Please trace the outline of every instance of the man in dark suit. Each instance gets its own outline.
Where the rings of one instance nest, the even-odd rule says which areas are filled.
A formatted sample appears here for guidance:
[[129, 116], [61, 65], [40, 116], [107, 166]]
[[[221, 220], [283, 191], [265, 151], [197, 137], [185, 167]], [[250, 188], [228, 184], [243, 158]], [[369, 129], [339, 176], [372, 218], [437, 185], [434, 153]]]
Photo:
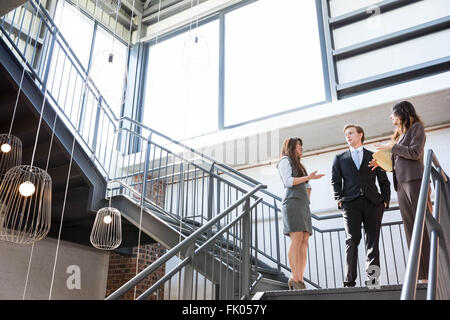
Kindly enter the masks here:
[[[346, 234], [346, 272], [344, 282], [344, 287], [351, 287], [356, 286], [358, 253], [358, 248], [361, 238], [361, 222], [365, 232], [366, 258], [366, 271], [368, 279], [365, 285], [373, 285], [378, 283], [380, 261], [379, 260], [379, 237], [384, 209], [389, 207], [390, 197], [390, 183], [385, 172], [379, 167], [372, 171], [369, 165], [373, 152], [363, 148], [364, 130], [358, 125], [351, 124], [344, 127], [344, 131], [349, 150], [337, 155], [334, 160], [332, 170], [332, 185], [335, 199], [339, 208], [343, 210], [344, 223]], [[382, 194], [375, 184], [377, 179]]]

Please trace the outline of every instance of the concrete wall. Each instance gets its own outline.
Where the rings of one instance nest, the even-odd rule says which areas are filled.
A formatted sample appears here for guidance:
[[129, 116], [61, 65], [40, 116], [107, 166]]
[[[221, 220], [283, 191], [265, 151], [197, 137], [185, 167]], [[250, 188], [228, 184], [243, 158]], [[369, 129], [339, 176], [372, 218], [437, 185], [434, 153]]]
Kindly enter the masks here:
[[[109, 257], [109, 252], [105, 252], [89, 247], [62, 241], [60, 243], [51, 300], [85, 300], [104, 299], [105, 297]], [[0, 299], [10, 300], [8, 299], [21, 300], [23, 296], [32, 246], [12, 244], [4, 241], [0, 241]], [[49, 300], [57, 243], [57, 239], [47, 238], [35, 244], [32, 255], [31, 265], [25, 299]]]

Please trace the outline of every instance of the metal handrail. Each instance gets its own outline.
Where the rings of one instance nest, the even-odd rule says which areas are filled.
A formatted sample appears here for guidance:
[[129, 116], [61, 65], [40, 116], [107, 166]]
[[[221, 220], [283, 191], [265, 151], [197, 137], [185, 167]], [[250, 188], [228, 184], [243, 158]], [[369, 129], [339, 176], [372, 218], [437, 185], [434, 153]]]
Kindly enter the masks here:
[[119, 298], [129, 290], [135, 286], [147, 276], [156, 270], [173, 257], [183, 250], [187, 249], [200, 235], [207, 231], [224, 217], [235, 209], [249, 198], [260, 189], [266, 186], [259, 184], [240, 199], [221, 213], [211, 220], [209, 221], [181, 242], [167, 252], [157, 260], [134, 277], [109, 296], [104, 300], [114, 300]]
[[[429, 183], [431, 174], [432, 164], [436, 166], [444, 181], [447, 182], [447, 178], [445, 173], [441, 167], [432, 149], [429, 149], [427, 153], [418, 202], [411, 240], [410, 250], [405, 274], [405, 278], [400, 299], [403, 300], [414, 300], [416, 297], [417, 282], [418, 278], [420, 258], [426, 218], [428, 193], [429, 191]], [[436, 282], [438, 275], [438, 271], [436, 267], [437, 253], [437, 241], [439, 238], [439, 233], [432, 231], [432, 247], [430, 251], [430, 266], [428, 276], [430, 282], [427, 289], [427, 299], [435, 299]], [[439, 226], [439, 217], [441, 190], [441, 181], [436, 180], [434, 208], [433, 211], [433, 217], [430, 216], [426, 219], [434, 219]]]
[[[250, 210], [245, 211], [231, 221], [212, 237], [195, 250], [193, 254], [187, 257], [183, 260], [168, 273], [156, 282], [136, 299], [139, 300], [143, 300], [159, 288], [169, 279], [175, 274], [181, 270], [184, 266], [192, 260], [194, 256], [206, 248], [210, 244], [216, 240], [227, 231], [236, 224], [255, 207], [257, 206], [262, 199], [260, 198], [248, 209]], [[262, 276], [258, 273], [257, 279], [261, 280]]]

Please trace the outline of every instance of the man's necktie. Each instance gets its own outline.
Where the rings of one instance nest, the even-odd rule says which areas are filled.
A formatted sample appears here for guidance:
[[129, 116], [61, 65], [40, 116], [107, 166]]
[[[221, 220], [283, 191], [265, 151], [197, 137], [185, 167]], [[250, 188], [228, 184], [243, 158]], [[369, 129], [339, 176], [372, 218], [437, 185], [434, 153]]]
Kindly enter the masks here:
[[354, 150], [352, 153], [352, 157], [355, 164], [358, 170], [360, 169], [360, 165], [359, 154], [357, 150]]

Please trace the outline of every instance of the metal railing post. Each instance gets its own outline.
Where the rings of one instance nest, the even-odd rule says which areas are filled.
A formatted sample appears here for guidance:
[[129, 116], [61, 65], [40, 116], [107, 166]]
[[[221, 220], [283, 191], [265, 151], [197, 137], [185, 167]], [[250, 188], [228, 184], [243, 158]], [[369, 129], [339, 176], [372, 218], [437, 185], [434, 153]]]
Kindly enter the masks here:
[[242, 272], [241, 281], [242, 281], [241, 285], [242, 291], [245, 297], [249, 297], [250, 289], [250, 265], [251, 243], [251, 221], [250, 204], [250, 200], [246, 200], [244, 207], [244, 211], [245, 213], [242, 220], [242, 226], [243, 230], [242, 235]]
[[195, 242], [188, 247], [185, 255], [186, 257], [190, 256], [191, 258], [190, 262], [186, 265], [184, 271], [183, 292], [183, 299], [186, 300], [192, 300], [193, 287], [194, 275], [194, 260]]
[[215, 163], [213, 163], [209, 171], [209, 177], [208, 190], [207, 215], [207, 219], [208, 221], [212, 219], [213, 215], [213, 209], [214, 189], [214, 178], [213, 176]]
[[415, 219], [411, 240], [408, 262], [405, 274], [405, 281], [402, 288], [401, 296], [401, 300], [415, 300], [417, 284], [419, 268], [419, 262], [421, 251], [423, 234], [424, 230], [426, 209], [429, 186], [429, 179], [431, 170], [432, 156], [433, 152], [432, 150], [428, 150], [424, 171], [422, 178], [421, 186]]
[[51, 32], [51, 36], [50, 45], [48, 48], [48, 53], [46, 58], [45, 69], [44, 75], [42, 83], [43, 83], [43, 89], [44, 91], [47, 86], [48, 78], [52, 61], [53, 52], [54, 50], [54, 46], [56, 39], [56, 34], [55, 29], [53, 26], [50, 31]]
[[276, 239], [276, 245], [277, 263], [277, 268], [278, 272], [281, 272], [280, 253], [280, 242], [279, 229], [278, 214], [278, 210], [275, 198], [274, 200], [275, 214], [275, 225], [276, 233], [275, 231]]
[[[438, 257], [439, 243], [438, 230], [432, 229], [430, 236], [430, 261], [428, 275], [427, 300], [436, 300], [437, 275]], [[440, 179], [436, 179], [435, 194], [435, 198], [433, 212], [433, 218], [439, 223], [440, 208], [441, 188], [441, 183]], [[438, 171], [441, 175], [441, 170], [442, 169], [438, 168]]]
[[150, 151], [151, 147], [151, 142], [152, 134], [151, 132], [147, 140], [147, 146], [145, 158], [144, 168], [143, 177], [142, 191], [141, 200], [141, 204], [140, 202], [141, 207], [144, 207], [147, 189], [147, 175], [149, 168]]
[[93, 136], [92, 151], [92, 152], [94, 156], [96, 152], [98, 135], [99, 125], [100, 118], [101, 106], [103, 98], [100, 95], [99, 100], [97, 106], [96, 116], [95, 120]]

